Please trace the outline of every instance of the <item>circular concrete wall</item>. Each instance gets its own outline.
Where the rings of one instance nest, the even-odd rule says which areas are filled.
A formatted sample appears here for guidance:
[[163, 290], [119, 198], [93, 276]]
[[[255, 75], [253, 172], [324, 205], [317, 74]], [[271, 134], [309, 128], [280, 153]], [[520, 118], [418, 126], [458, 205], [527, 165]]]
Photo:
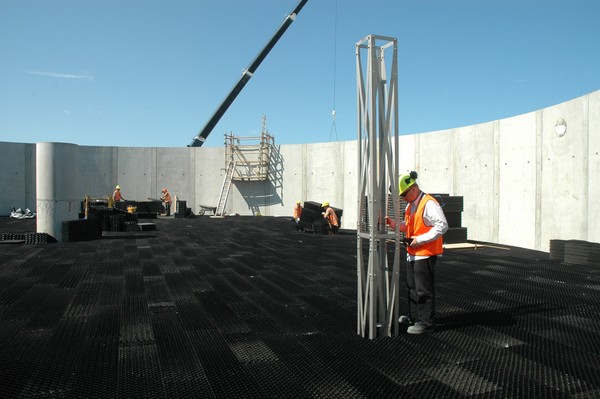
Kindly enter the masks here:
[[73, 144], [59, 143], [36, 143], [36, 155], [37, 233], [46, 233], [62, 242], [62, 221], [78, 219], [79, 205], [81, 200], [77, 198], [78, 186], [78, 169], [79, 165], [78, 152], [78, 146]]

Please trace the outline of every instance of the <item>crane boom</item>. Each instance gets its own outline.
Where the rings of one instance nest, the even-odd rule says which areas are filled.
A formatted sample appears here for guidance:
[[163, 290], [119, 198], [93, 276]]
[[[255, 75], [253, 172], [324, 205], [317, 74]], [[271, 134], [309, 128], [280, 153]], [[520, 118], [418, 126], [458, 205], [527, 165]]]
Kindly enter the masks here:
[[203, 128], [193, 139], [189, 147], [201, 147], [213, 129], [241, 91], [253, 75], [255, 71], [287, 29], [295, 19], [297, 15], [307, 2], [309, 0], [301, 0], [290, 14], [285, 19], [281, 25], [266, 45], [248, 67], [243, 72], [240, 78]]

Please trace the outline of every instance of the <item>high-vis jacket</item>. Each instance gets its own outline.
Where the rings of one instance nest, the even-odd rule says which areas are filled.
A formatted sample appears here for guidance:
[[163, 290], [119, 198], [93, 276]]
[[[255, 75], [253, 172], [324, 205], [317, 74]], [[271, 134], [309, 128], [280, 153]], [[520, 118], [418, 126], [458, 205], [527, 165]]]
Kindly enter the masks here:
[[332, 226], [337, 226], [339, 225], [338, 218], [334, 210], [330, 207], [328, 207], [325, 212], [325, 214], [324, 216], [329, 222]]
[[293, 216], [296, 220], [300, 218], [302, 213], [302, 207], [300, 204], [296, 204], [294, 207], [294, 214]]
[[[413, 211], [413, 204], [408, 204], [405, 214], [405, 221], [407, 229], [406, 233], [406, 237], [416, 237], [425, 234], [435, 227], [433, 226], [428, 226], [423, 217], [426, 204], [430, 201], [434, 201], [437, 206], [437, 202], [433, 197], [428, 194], [424, 194], [415, 210]], [[433, 256], [443, 254], [443, 237], [441, 234], [431, 242], [424, 243], [415, 248], [408, 246], [407, 250], [410, 255], [419, 256]], [[442, 212], [443, 222], [446, 227], [448, 225]]]

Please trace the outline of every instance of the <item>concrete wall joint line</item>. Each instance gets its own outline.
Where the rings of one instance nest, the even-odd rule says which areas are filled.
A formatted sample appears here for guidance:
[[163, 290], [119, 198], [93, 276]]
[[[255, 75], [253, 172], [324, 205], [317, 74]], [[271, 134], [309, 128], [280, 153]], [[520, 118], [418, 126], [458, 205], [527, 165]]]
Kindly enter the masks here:
[[536, 114], [536, 120], [535, 124], [536, 128], [536, 143], [535, 154], [536, 158], [535, 177], [535, 225], [533, 235], [534, 233], [534, 249], [539, 250], [542, 248], [541, 236], [542, 234], [542, 196], [543, 158], [543, 152], [544, 138], [543, 134], [544, 130], [543, 121], [543, 110], [539, 110]]
[[493, 164], [494, 170], [492, 183], [493, 197], [492, 232], [491, 236], [493, 241], [498, 242], [500, 238], [499, 224], [500, 216], [500, 194], [501, 190], [500, 185], [500, 175], [501, 171], [500, 162], [500, 136], [501, 134], [499, 121], [495, 121], [493, 125]]
[[[583, 144], [583, 148], [588, 149], [585, 154], [585, 158], [581, 161], [585, 163], [583, 170], [584, 175], [583, 178], [585, 183], [583, 186], [584, 190], [583, 197], [589, 200], [583, 200], [583, 215], [589, 215], [589, 203], [590, 184], [591, 184], [589, 171], [591, 158], [590, 154], [592, 150], [590, 147], [589, 114], [589, 107], [590, 97], [588, 95], [583, 97], [582, 106], [582, 125], [581, 127]], [[585, 222], [583, 236], [588, 240], [590, 239], [589, 235], [590, 227], [590, 220], [596, 220], [588, 217], [582, 218]]]

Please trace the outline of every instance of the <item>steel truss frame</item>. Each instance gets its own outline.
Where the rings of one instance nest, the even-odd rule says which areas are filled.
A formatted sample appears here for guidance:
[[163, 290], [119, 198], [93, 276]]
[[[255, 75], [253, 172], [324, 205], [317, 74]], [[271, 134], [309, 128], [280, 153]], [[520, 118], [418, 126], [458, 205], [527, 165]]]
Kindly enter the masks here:
[[[390, 336], [398, 334], [399, 300], [398, 296], [399, 286], [400, 250], [398, 176], [399, 165], [398, 154], [398, 101], [397, 38], [370, 35], [356, 43], [358, 141], [359, 145], [358, 158], [358, 199], [357, 256], [358, 294], [357, 334], [373, 339], [379, 336]], [[388, 207], [388, 201], [392, 201], [396, 223], [395, 231], [389, 232], [386, 226], [385, 219]], [[385, 54], [392, 52], [389, 70], [385, 62]], [[388, 259], [388, 243], [393, 245], [393, 259]], [[366, 71], [363, 69], [366, 62]]]

